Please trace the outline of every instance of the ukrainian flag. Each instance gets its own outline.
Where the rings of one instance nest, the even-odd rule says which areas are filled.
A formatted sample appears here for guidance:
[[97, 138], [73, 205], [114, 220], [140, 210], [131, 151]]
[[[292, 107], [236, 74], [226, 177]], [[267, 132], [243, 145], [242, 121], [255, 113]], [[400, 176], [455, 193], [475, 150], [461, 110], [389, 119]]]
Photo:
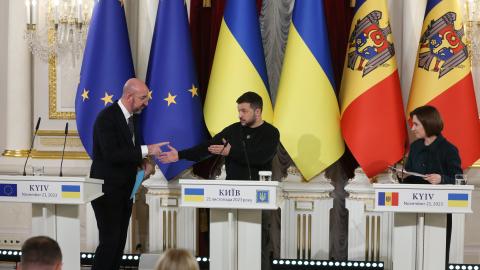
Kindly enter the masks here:
[[480, 158], [480, 126], [469, 57], [465, 39], [462, 18], [462, 13], [457, 0], [429, 0], [427, 4], [418, 52], [407, 109], [407, 118], [409, 113], [419, 106], [428, 105], [434, 106], [440, 113], [444, 122], [443, 135], [458, 148], [462, 163], [462, 168], [467, 168]]
[[80, 198], [80, 186], [78, 185], [63, 185], [62, 184], [61, 189], [62, 198]]
[[359, 164], [368, 177], [373, 177], [401, 159], [405, 151], [406, 135], [406, 125], [392, 34], [388, 16], [386, 1], [382, 0], [356, 0], [355, 13], [350, 31], [350, 36], [344, 68], [340, 92], [341, 112], [341, 125], [343, 136], [348, 147]]
[[334, 80], [324, 12], [323, 1], [296, 0], [294, 7], [280, 81], [274, 112], [274, 124], [279, 130], [282, 135], [281, 142], [306, 180], [309, 180], [340, 158], [344, 152], [344, 144], [341, 133], [339, 108], [334, 89]]
[[468, 194], [464, 193], [457, 194], [451, 193], [449, 193], [448, 196], [448, 206], [451, 207], [468, 207]]
[[237, 98], [247, 91], [257, 92], [263, 98], [263, 119], [271, 123], [273, 119], [273, 111], [268, 89], [268, 81], [261, 36], [255, 0], [228, 0], [221, 25], [204, 107], [204, 116], [207, 127], [212, 137], [228, 125], [238, 121], [238, 114], [236, 104]]
[[185, 188], [184, 191], [184, 201], [191, 202], [203, 202], [204, 200], [204, 189], [202, 188]]

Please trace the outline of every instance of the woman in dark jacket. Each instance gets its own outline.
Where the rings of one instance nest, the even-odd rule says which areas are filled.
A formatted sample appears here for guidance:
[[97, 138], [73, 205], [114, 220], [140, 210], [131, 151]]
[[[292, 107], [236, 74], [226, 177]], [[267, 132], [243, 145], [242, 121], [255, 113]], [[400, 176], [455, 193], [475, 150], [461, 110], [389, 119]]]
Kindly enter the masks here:
[[412, 126], [411, 130], [417, 139], [411, 144], [407, 162], [405, 166], [405, 170], [426, 175], [424, 178], [416, 176], [409, 176], [405, 177], [403, 183], [422, 184], [455, 184], [455, 174], [462, 174], [461, 163], [457, 148], [443, 137], [441, 133], [443, 126], [443, 122], [439, 113], [433, 106], [423, 106], [417, 108], [410, 113], [412, 121]]
[[[443, 122], [437, 109], [431, 106], [421, 106], [409, 113], [412, 120], [412, 126], [411, 130], [417, 139], [411, 145], [407, 161], [404, 170], [425, 175], [425, 177], [406, 175], [402, 182], [412, 184], [455, 184], [455, 174], [462, 174], [461, 163], [457, 148], [442, 136], [441, 132], [443, 129]], [[451, 233], [451, 214], [447, 214], [446, 256], [446, 264], [448, 264], [449, 256]]]

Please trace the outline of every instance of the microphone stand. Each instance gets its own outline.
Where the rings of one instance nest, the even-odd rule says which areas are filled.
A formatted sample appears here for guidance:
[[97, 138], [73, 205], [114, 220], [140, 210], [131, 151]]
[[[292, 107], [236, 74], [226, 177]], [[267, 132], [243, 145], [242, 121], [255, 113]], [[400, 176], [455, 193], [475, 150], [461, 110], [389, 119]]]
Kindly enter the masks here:
[[59, 176], [62, 177], [63, 175], [62, 171], [63, 167], [64, 154], [66, 145], [66, 140], [68, 132], [68, 123], [67, 121], [65, 128], [64, 141], [62, 153], [61, 159], [60, 170]]
[[23, 171], [23, 176], [26, 176], [26, 166], [29, 158], [31, 154], [32, 148], [33, 150], [34, 141], [36, 137], [39, 127], [41, 121], [41, 117], [39, 117], [37, 121], [37, 122], [34, 134], [32, 139], [30, 148], [28, 152], [27, 157], [24, 164]]

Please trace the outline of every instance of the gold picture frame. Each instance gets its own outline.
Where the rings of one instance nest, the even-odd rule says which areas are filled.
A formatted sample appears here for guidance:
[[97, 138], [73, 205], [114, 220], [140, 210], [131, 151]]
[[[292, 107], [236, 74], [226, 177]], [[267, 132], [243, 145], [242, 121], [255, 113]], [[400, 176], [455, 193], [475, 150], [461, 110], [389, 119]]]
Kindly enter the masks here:
[[[48, 72], [48, 76], [49, 98], [49, 119], [70, 120], [75, 120], [76, 116], [75, 112], [67, 112], [57, 111], [57, 61], [56, 56], [57, 55], [53, 54], [49, 56], [48, 67], [49, 65]], [[56, 31], [53, 27], [48, 30], [48, 42], [51, 43], [55, 42], [56, 36]]]

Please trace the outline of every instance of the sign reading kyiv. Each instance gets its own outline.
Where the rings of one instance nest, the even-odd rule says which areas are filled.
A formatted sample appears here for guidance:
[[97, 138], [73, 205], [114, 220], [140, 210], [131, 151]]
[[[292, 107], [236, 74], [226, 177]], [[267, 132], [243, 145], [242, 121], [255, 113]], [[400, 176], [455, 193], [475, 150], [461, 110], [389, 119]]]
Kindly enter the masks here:
[[216, 185], [210, 184], [204, 185], [182, 185], [182, 206], [218, 208], [231, 208], [260, 209], [275, 209], [276, 197], [276, 192], [277, 186], [251, 185], [242, 185], [220, 184]]
[[19, 183], [0, 183], [0, 197], [9, 197], [16, 201], [20, 199], [33, 200], [37, 200], [43, 202], [48, 202], [48, 199], [53, 199], [66, 198], [77, 199], [81, 197], [80, 185], [76, 184], [64, 184], [56, 182], [46, 183], [42, 183], [31, 181], [26, 181]]
[[469, 190], [451, 189], [421, 189], [419, 187], [410, 189], [408, 188], [384, 189], [376, 189], [375, 198], [375, 210], [387, 211], [410, 212], [453, 212], [451, 213], [468, 211], [471, 207], [471, 193]]

